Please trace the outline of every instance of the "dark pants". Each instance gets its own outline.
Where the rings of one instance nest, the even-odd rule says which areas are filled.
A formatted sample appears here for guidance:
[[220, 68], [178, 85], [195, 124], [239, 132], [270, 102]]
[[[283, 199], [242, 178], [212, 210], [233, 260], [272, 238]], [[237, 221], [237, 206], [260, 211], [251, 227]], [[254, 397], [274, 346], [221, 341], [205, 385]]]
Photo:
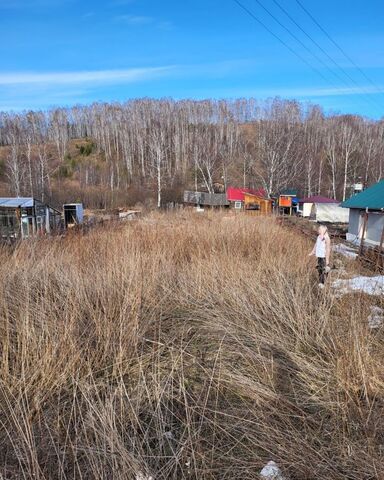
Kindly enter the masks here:
[[317, 260], [317, 268], [319, 276], [319, 282], [324, 285], [327, 275], [325, 271], [326, 265], [326, 260], [327, 259], [318, 257]]

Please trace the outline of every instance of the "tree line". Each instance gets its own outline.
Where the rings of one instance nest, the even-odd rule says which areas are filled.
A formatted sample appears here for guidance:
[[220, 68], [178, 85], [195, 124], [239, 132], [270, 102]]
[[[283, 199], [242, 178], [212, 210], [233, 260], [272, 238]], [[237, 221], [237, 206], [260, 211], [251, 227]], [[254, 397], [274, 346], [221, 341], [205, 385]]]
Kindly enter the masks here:
[[270, 195], [286, 187], [297, 187], [302, 195], [325, 195], [342, 200], [349, 196], [351, 184], [359, 181], [370, 184], [383, 178], [384, 158], [384, 120], [375, 121], [355, 115], [326, 115], [319, 106], [277, 98], [264, 101], [249, 99], [192, 101], [141, 99], [131, 100], [125, 103], [96, 103], [91, 105], [18, 113], [0, 112], [0, 177], [3, 193], [20, 196], [33, 196], [45, 199], [83, 200], [91, 206], [110, 207], [129, 200], [132, 204], [142, 191], [158, 206], [169, 200], [179, 200], [182, 189], [186, 188], [213, 192], [228, 186], [261, 187]]

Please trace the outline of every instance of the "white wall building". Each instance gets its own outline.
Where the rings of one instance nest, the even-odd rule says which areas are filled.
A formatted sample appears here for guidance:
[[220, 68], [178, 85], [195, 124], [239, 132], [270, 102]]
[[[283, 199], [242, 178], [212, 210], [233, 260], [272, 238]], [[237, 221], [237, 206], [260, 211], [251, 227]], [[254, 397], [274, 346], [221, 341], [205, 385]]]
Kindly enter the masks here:
[[363, 238], [365, 244], [376, 246], [383, 246], [384, 236], [384, 179], [342, 203], [342, 207], [349, 208], [349, 226], [347, 236], [347, 240], [356, 243], [360, 243]]

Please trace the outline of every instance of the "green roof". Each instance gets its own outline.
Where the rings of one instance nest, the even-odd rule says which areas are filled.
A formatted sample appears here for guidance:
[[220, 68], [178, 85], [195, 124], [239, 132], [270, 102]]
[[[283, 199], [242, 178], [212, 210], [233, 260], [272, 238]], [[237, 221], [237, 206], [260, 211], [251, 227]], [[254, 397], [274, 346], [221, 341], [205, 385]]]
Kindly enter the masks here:
[[373, 185], [367, 189], [351, 197], [347, 200], [342, 203], [341, 202], [341, 206], [347, 208], [371, 209], [376, 210], [384, 209], [384, 179]]
[[296, 189], [288, 188], [286, 188], [280, 192], [280, 195], [291, 196], [297, 196], [298, 192]]

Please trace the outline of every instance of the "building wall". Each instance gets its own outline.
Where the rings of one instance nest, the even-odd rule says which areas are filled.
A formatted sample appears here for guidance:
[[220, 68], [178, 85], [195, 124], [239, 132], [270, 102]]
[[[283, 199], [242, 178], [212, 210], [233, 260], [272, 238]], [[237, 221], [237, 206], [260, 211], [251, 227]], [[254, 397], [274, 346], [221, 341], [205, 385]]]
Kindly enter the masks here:
[[19, 209], [15, 208], [6, 208], [0, 207], [0, 240], [14, 239], [19, 238], [21, 233], [20, 228], [20, 213]]
[[279, 206], [282, 207], [291, 207], [292, 205], [292, 197], [290, 196], [280, 195], [279, 200]]
[[[269, 199], [260, 198], [254, 195], [245, 193], [244, 198], [244, 204], [245, 210], [249, 212], [247, 213], [260, 214], [268, 214], [272, 213], [272, 203]], [[259, 210], [249, 210], [249, 209], [251, 205], [257, 205], [259, 206]]]
[[313, 203], [304, 203], [303, 206], [302, 210], [303, 214], [303, 217], [310, 217], [311, 213], [311, 211]]
[[[366, 231], [364, 236], [364, 240], [367, 244], [374, 245], [380, 245], [381, 237], [384, 226], [384, 213], [378, 212], [368, 212], [368, 219]], [[360, 242], [363, 233], [364, 217], [364, 211], [359, 209], [350, 209], [348, 234], [347, 235], [347, 240], [356, 243]]]
[[227, 206], [230, 204], [227, 200], [226, 194], [210, 194], [206, 192], [184, 191], [184, 203], [188, 204], [206, 206]]
[[360, 210], [356, 209], [350, 209], [349, 214], [349, 224], [348, 229], [347, 240], [353, 242], [359, 239], [360, 235], [359, 234], [361, 221], [361, 217]]
[[367, 229], [365, 239], [365, 241], [379, 246], [384, 226], [384, 213], [369, 212], [368, 217]]

